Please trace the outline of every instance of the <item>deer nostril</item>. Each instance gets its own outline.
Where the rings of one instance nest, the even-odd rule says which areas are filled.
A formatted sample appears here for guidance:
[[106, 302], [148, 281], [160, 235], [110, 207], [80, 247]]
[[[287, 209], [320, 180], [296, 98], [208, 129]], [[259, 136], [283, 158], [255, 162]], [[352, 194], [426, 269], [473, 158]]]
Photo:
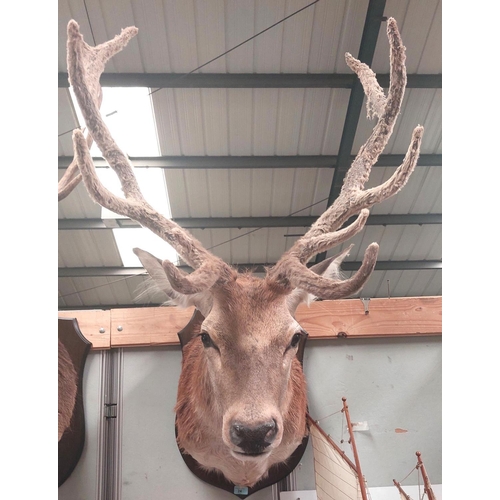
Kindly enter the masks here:
[[264, 438], [269, 444], [275, 439], [277, 432], [277, 424], [275, 420], [273, 419], [272, 421], [268, 422], [262, 426], [267, 431]]
[[263, 452], [274, 440], [277, 434], [278, 430], [276, 421], [274, 419], [255, 426], [245, 425], [239, 422], [235, 422], [231, 425], [230, 434], [231, 442], [243, 450], [248, 454], [258, 454]]

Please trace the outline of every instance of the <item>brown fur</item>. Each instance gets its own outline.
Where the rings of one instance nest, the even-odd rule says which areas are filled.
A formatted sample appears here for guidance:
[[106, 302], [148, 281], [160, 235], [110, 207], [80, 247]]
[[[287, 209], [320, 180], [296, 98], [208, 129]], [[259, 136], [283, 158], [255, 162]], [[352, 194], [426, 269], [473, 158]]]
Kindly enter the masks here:
[[78, 379], [73, 363], [64, 345], [59, 340], [58, 345], [58, 441], [60, 440], [65, 431], [70, 425], [76, 399]]
[[[295, 330], [295, 321], [287, 309], [285, 295], [275, 292], [266, 282], [249, 275], [242, 275], [235, 281], [225, 286], [224, 291], [215, 292], [212, 312], [203, 324], [202, 329], [208, 331], [220, 350], [204, 347], [200, 338], [196, 337], [184, 347], [182, 368], [178, 389], [178, 397], [176, 407], [178, 442], [180, 449], [192, 455], [205, 467], [220, 471], [235, 484], [251, 485], [266, 476], [271, 465], [286, 460], [307, 433], [306, 420], [307, 394], [305, 380], [301, 365], [295, 356], [296, 350], [287, 348]], [[229, 435], [230, 424], [235, 420], [256, 424], [274, 417], [280, 430], [275, 444], [267, 457], [244, 461], [233, 454], [238, 448], [232, 444]], [[268, 307], [262, 309], [264, 302]]]

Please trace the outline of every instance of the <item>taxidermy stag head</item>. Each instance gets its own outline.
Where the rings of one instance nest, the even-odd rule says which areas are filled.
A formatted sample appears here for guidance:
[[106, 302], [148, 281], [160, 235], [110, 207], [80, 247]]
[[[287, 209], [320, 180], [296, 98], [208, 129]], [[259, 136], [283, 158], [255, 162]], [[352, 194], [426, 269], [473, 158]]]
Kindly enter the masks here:
[[[361, 289], [374, 269], [379, 246], [374, 242], [367, 248], [360, 268], [350, 279], [341, 280], [340, 265], [350, 248], [316, 268], [308, 268], [307, 263], [314, 256], [344, 242], [362, 230], [369, 214], [369, 208], [395, 194], [405, 185], [417, 162], [423, 130], [421, 126], [415, 128], [408, 151], [402, 164], [388, 181], [370, 189], [363, 189], [371, 170], [390, 138], [402, 101], [406, 84], [405, 52], [395, 20], [391, 18], [387, 20], [387, 33], [390, 43], [391, 79], [387, 97], [369, 67], [346, 53], [346, 62], [360, 79], [367, 97], [369, 112], [379, 118], [371, 135], [360, 151], [347, 174], [339, 197], [261, 279], [249, 273], [241, 274], [207, 250], [187, 231], [153, 209], [143, 197], [128, 159], [114, 141], [99, 112], [100, 98], [99, 79], [107, 60], [123, 48], [138, 31], [135, 27], [126, 28], [112, 40], [92, 48], [85, 43], [76, 22], [70, 21], [68, 27], [68, 65], [69, 79], [84, 117], [89, 134], [121, 181], [124, 198], [117, 197], [106, 189], [97, 177], [86, 139], [80, 130], [75, 130], [73, 138], [76, 161], [88, 192], [94, 201], [112, 211], [135, 220], [169, 243], [193, 270], [189, 275], [171, 263], [138, 249], [134, 250], [150, 275], [175, 304], [182, 306], [194, 305], [205, 317], [199, 334], [184, 347], [176, 410], [179, 447], [205, 468], [220, 471], [233, 484], [251, 486], [266, 477], [271, 466], [287, 460], [308, 432], [306, 422], [306, 386], [301, 365], [296, 355], [300, 341], [307, 335], [293, 316], [299, 303], [315, 298], [338, 299], [352, 295]], [[347, 220], [356, 215], [355, 221], [343, 228]]]

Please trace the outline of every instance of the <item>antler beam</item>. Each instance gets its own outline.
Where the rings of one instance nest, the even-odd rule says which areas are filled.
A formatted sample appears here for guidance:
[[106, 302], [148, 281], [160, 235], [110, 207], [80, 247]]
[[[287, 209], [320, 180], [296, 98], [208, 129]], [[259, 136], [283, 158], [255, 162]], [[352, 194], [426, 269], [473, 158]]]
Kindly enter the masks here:
[[137, 34], [138, 29], [134, 27], [126, 28], [112, 40], [92, 48], [85, 43], [76, 22], [71, 20], [68, 25], [68, 72], [70, 81], [90, 134], [106, 159], [119, 178], [125, 198], [120, 198], [109, 191], [98, 178], [89, 150], [88, 143], [80, 130], [74, 130], [73, 137], [75, 154], [84, 183], [94, 201], [112, 211], [134, 219], [169, 243], [189, 265], [198, 270], [191, 276], [184, 275], [166, 260], [164, 266], [174, 289], [182, 293], [194, 293], [210, 287], [218, 280], [224, 281], [231, 278], [234, 273], [229, 266], [206, 250], [196, 239], [174, 222], [153, 209], [144, 198], [141, 192], [129, 160], [116, 143], [101, 116], [97, 96], [100, 89], [99, 80], [107, 61], [126, 46], [130, 39]]
[[[311, 257], [348, 239], [362, 230], [368, 217], [370, 207], [397, 193], [407, 182], [417, 163], [424, 128], [420, 126], [415, 128], [409, 148], [403, 162], [388, 181], [369, 190], [364, 189], [372, 167], [376, 162], [390, 139], [396, 119], [400, 111], [407, 79], [405, 63], [406, 55], [396, 22], [392, 17], [387, 20], [387, 31], [390, 47], [390, 84], [387, 97], [377, 81], [375, 73], [366, 65], [347, 53], [346, 61], [350, 68], [358, 75], [367, 98], [368, 115], [378, 117], [378, 121], [366, 143], [362, 146], [345, 177], [339, 197], [319, 218], [307, 233], [297, 241], [268, 274], [268, 279], [288, 289], [300, 287], [323, 299], [337, 299], [353, 294], [361, 288], [369, 277], [374, 268], [378, 252], [378, 245], [374, 242], [367, 248], [361, 267], [353, 277], [345, 281], [333, 280], [319, 276], [310, 271], [305, 265]], [[358, 218], [347, 228], [339, 230], [343, 223], [355, 214], [359, 214]]]

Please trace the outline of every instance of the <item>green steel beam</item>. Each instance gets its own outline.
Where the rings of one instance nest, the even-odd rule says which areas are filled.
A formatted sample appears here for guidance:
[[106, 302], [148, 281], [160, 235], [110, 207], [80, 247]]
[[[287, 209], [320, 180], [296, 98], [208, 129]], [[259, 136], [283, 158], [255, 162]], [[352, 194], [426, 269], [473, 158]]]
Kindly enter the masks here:
[[[339, 157], [335, 155], [299, 155], [295, 156], [170, 156], [148, 157], [129, 157], [134, 168], [193, 169], [220, 169], [263, 168], [336, 168], [339, 163]], [[392, 154], [390, 155], [381, 155], [375, 167], [385, 167], [398, 166], [403, 162], [404, 154]], [[442, 154], [421, 154], [417, 167], [442, 166]], [[58, 156], [58, 169], [66, 169], [74, 158], [66, 156]], [[107, 168], [109, 164], [101, 157], [93, 157], [96, 168]], [[354, 160], [355, 156], [349, 155], [349, 163]]]
[[[357, 78], [354, 74], [288, 74], [284, 73], [276, 74], [213, 74], [209, 73], [185, 75], [181, 74], [163, 73], [104, 73], [101, 77], [100, 82], [103, 87], [131, 87], [164, 88], [340, 88], [351, 89], [355, 83]], [[408, 76], [407, 88], [442, 88], [442, 74], [414, 74]], [[58, 73], [58, 88], [69, 88], [68, 75], [64, 73]], [[389, 74], [381, 74], [376, 76], [382, 87], [387, 88], [389, 84]]]
[[[77, 267], [69, 268], [58, 268], [58, 278], [65, 278], [90, 277], [131, 277], [146, 274], [146, 271], [141, 267]], [[442, 260], [415, 260], [413, 261], [377, 261], [375, 270], [434, 270], [442, 268]], [[273, 263], [242, 264], [235, 266], [238, 270], [243, 272], [250, 269], [257, 273], [264, 273], [266, 268], [273, 266]], [[344, 262], [341, 267], [345, 271], [356, 271], [361, 266], [361, 262]], [[191, 268], [187, 266], [178, 266], [183, 271], [190, 272]]]
[[[172, 218], [176, 223], [187, 229], [245, 228], [298, 227], [309, 227], [317, 220], [317, 216], [291, 216], [287, 217], [216, 217]], [[58, 230], [92, 230], [122, 228], [133, 228], [142, 227], [138, 223], [130, 219], [115, 219], [58, 219]], [[365, 225], [417, 225], [442, 224], [442, 214], [395, 214], [379, 215], [371, 214]]]

